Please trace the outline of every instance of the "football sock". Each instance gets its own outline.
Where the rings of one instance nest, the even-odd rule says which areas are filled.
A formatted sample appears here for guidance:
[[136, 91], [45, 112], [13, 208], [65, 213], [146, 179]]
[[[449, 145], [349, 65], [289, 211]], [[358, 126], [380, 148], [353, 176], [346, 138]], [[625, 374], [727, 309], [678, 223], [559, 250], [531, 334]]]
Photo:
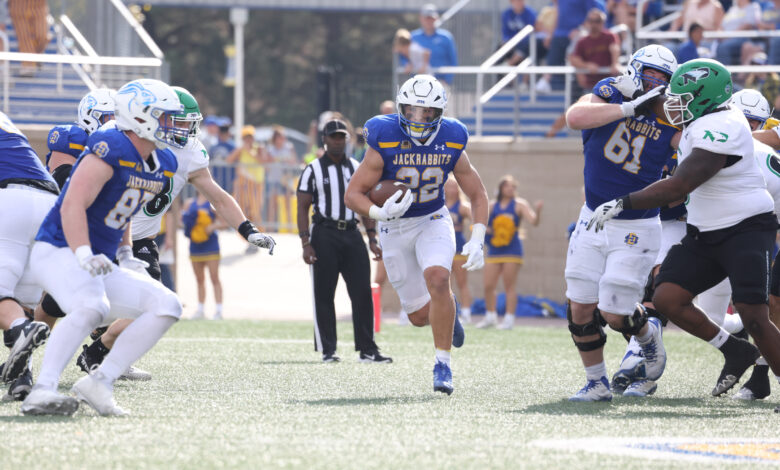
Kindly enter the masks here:
[[197, 306], [197, 314], [203, 314], [204, 312], [204, 304], [202, 303], [198, 303]]
[[177, 318], [160, 315], [152, 312], [148, 312], [143, 314], [131, 323], [117, 339], [113, 347], [98, 370], [102, 372], [110, 381], [114, 381], [134, 363], [156, 344], [169, 328], [176, 322]]
[[607, 375], [607, 370], [605, 361], [585, 368], [586, 376], [587, 380], [598, 380]]
[[60, 376], [65, 367], [70, 361], [78, 347], [94, 328], [100, 324], [103, 318], [101, 314], [92, 310], [80, 310], [72, 312], [60, 321], [52, 333], [45, 349], [41, 370], [36, 385], [56, 392]]
[[730, 336], [728, 332], [721, 327], [716, 336], [712, 339], [708, 341], [709, 344], [717, 348], [722, 350], [722, 346], [726, 343]]
[[88, 355], [96, 362], [100, 363], [110, 351], [102, 342], [100, 338], [98, 338], [87, 348], [86, 353]]
[[221, 314], [223, 309], [223, 305], [221, 303], [217, 303], [216, 306], [216, 312], [217, 314]]
[[449, 350], [442, 350], [437, 348], [435, 354], [435, 358], [437, 362], [441, 362], [447, 365], [448, 367], [450, 364], [451, 354]]

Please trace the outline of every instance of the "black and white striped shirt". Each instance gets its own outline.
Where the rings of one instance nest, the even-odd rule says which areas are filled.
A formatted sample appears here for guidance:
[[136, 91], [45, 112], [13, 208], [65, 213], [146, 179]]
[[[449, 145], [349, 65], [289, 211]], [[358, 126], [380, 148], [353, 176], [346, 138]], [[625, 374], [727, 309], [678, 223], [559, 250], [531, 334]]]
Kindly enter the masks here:
[[359, 163], [357, 160], [345, 156], [340, 163], [335, 163], [326, 154], [308, 165], [304, 170], [300, 178], [297, 190], [305, 193], [312, 194], [315, 213], [332, 220], [350, 221], [355, 220], [356, 214], [345, 205], [344, 199], [346, 188]]

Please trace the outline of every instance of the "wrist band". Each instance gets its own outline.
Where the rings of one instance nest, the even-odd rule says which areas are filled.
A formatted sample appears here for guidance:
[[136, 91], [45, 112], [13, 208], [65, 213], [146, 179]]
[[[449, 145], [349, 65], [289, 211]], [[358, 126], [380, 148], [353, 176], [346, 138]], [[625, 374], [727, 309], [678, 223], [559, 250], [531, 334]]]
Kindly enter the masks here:
[[630, 195], [626, 195], [618, 199], [622, 202], [622, 206], [623, 210], [631, 210], [632, 208], [631, 200], [630, 199]]
[[310, 235], [309, 231], [303, 231], [299, 232], [299, 237], [303, 238], [304, 237], [310, 237]]
[[249, 235], [253, 233], [259, 232], [252, 222], [248, 220], [246, 220], [238, 226], [238, 231], [242, 237], [248, 240]]

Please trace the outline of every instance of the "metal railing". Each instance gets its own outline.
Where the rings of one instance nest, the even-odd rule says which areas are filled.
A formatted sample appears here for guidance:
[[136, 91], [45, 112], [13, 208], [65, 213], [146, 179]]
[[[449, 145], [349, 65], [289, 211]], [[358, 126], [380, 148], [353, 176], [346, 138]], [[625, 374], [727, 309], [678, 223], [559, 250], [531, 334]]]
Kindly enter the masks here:
[[[7, 114], [9, 111], [9, 91], [10, 79], [9, 62], [5, 61], [3, 64], [3, 111]], [[3, 52], [8, 52], [10, 48], [8, 34], [4, 31], [0, 30], [0, 38], [3, 42]]]

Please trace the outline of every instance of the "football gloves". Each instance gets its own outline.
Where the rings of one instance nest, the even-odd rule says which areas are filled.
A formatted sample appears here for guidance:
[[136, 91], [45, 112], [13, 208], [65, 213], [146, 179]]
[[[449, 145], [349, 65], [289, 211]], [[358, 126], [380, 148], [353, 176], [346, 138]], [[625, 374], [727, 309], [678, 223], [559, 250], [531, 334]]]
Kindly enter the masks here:
[[461, 254], [467, 256], [467, 260], [462, 267], [468, 271], [472, 271], [480, 269], [484, 266], [484, 254], [483, 250], [486, 228], [484, 224], [474, 224], [472, 228], [472, 234], [470, 239], [463, 247]]
[[142, 274], [146, 274], [146, 270], [150, 265], [146, 262], [133, 256], [132, 249], [129, 245], [121, 245], [116, 252], [116, 258], [120, 268], [127, 269]]
[[89, 245], [83, 245], [75, 249], [74, 252], [81, 268], [89, 272], [93, 277], [103, 275], [112, 271], [115, 265], [103, 254], [94, 255]]
[[624, 116], [626, 117], [630, 117], [640, 113], [640, 108], [647, 105], [656, 97], [664, 93], [666, 86], [662, 85], [659, 85], [646, 93], [631, 101], [623, 102], [620, 106]]
[[609, 220], [620, 214], [623, 210], [623, 199], [615, 199], [599, 205], [594, 212], [587, 226], [587, 230], [590, 230], [595, 224], [595, 232], [597, 232], [604, 229], [605, 223]]
[[381, 208], [375, 205], [372, 205], [369, 211], [369, 217], [382, 221], [391, 221], [403, 215], [409, 208], [413, 200], [413, 195], [411, 191], [407, 191], [399, 202], [398, 199], [401, 195], [402, 191], [398, 190], [386, 200]]

